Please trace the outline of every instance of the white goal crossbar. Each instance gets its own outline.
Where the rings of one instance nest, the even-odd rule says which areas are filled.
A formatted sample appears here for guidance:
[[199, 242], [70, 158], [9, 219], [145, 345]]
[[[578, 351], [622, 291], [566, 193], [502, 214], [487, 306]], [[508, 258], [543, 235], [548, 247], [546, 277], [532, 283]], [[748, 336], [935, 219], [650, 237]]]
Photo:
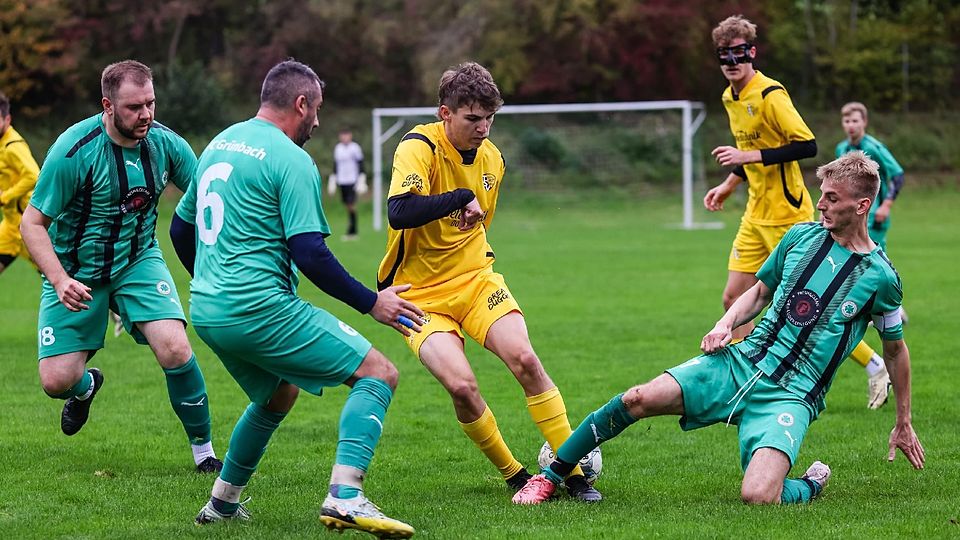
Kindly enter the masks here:
[[[663, 101], [553, 104], [519, 105], [508, 105], [501, 108], [496, 114], [535, 114], [678, 110], [682, 112], [682, 171], [683, 193], [683, 229], [692, 229], [713, 224], [695, 224], [693, 218], [693, 137], [705, 119], [704, 103], [682, 100]], [[384, 209], [383, 168], [383, 145], [406, 125], [405, 118], [421, 116], [435, 116], [438, 107], [398, 107], [394, 108], [375, 108], [372, 112], [373, 181], [372, 185], [373, 229], [382, 230]], [[383, 130], [383, 118], [398, 118], [391, 126]]]

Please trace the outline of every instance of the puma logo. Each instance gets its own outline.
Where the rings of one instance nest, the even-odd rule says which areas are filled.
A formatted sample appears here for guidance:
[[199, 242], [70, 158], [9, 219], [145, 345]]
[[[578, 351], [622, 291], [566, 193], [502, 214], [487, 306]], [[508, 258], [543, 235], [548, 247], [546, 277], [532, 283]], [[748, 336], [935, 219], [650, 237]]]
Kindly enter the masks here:
[[831, 265], [832, 267], [832, 273], [835, 273], [837, 265], [834, 261], [832, 257], [833, 256], [827, 256], [826, 259]]
[[135, 162], [128, 160], [125, 161], [125, 165], [133, 167], [139, 171], [140, 171], [140, 159], [137, 159], [136, 162]]

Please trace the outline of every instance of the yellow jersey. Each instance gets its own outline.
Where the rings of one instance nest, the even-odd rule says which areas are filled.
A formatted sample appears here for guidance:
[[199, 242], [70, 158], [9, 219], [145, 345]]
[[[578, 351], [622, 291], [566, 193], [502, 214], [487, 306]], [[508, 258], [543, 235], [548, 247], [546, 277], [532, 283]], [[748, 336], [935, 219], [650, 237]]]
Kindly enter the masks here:
[[19, 218], [25, 210], [37, 182], [39, 167], [32, 155], [29, 147], [23, 138], [13, 127], [9, 126], [0, 139], [0, 205], [5, 219], [20, 221]]
[[487, 229], [492, 221], [505, 168], [504, 160], [499, 150], [487, 139], [475, 150], [463, 152], [456, 149], [447, 138], [442, 121], [417, 126], [403, 137], [396, 150], [388, 198], [407, 193], [422, 196], [436, 195], [462, 188], [472, 190], [484, 214], [480, 224], [467, 231], [458, 230], [462, 212], [459, 208], [448, 215], [419, 227], [401, 230], [388, 229], [386, 254], [378, 270], [378, 289], [396, 284], [410, 284], [415, 288], [431, 287], [449, 282], [455, 278], [491, 267], [494, 260], [494, 254], [487, 240]]
[[[814, 136], [795, 108], [789, 95], [781, 84], [757, 71], [738, 96], [729, 85], [721, 97], [728, 115], [730, 127], [738, 149], [747, 151], [777, 148], [791, 143], [814, 140]], [[761, 163], [744, 164], [748, 186], [748, 200], [743, 219], [758, 225], [780, 225], [813, 220], [813, 203], [804, 183], [798, 162], [794, 161], [766, 166]]]

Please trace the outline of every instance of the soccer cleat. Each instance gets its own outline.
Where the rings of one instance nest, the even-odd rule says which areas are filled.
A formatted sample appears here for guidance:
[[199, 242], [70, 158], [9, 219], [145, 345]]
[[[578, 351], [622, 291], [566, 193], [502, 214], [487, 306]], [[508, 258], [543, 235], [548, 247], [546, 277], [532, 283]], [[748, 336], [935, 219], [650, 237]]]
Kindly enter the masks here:
[[889, 396], [889, 392], [891, 385], [891, 380], [885, 366], [881, 371], [869, 377], [868, 382], [868, 409], [878, 409], [888, 402]]
[[829, 466], [819, 461], [814, 461], [801, 478], [802, 479], [811, 481], [817, 484], [820, 488], [820, 490], [814, 497], [819, 496], [827, 484], [831, 476], [832, 472]]
[[346, 499], [337, 498], [328, 493], [322, 505], [320, 520], [328, 529], [340, 532], [346, 529], [354, 529], [370, 533], [380, 538], [393, 539], [410, 538], [415, 532], [413, 527], [405, 523], [387, 516], [361, 492], [357, 497]]
[[69, 436], [78, 432], [88, 420], [90, 406], [97, 393], [102, 386], [104, 381], [104, 377], [98, 368], [87, 369], [93, 378], [93, 389], [89, 397], [85, 400], [80, 400], [75, 397], [68, 398], [63, 407], [61, 415], [61, 428], [63, 433]]
[[525, 486], [532, 476], [523, 466], [519, 471], [509, 478], [505, 480], [507, 484], [513, 491], [515, 493]]
[[250, 500], [249, 497], [239, 505], [235, 512], [228, 514], [222, 513], [215, 508], [212, 501], [209, 501], [203, 506], [195, 519], [196, 525], [205, 525], [211, 523], [227, 520], [249, 521], [252, 517], [244, 504]]
[[215, 457], [211, 456], [206, 458], [200, 463], [195, 466], [198, 473], [219, 473], [223, 467], [223, 462]]
[[598, 502], [602, 500], [602, 494], [588, 483], [583, 475], [574, 475], [565, 479], [564, 483], [570, 496], [583, 502], [590, 503]]
[[542, 474], [538, 474], [531, 477], [527, 484], [514, 495], [512, 502], [516, 504], [527, 505], [532, 505], [539, 504], [551, 498], [555, 491], [557, 486]]

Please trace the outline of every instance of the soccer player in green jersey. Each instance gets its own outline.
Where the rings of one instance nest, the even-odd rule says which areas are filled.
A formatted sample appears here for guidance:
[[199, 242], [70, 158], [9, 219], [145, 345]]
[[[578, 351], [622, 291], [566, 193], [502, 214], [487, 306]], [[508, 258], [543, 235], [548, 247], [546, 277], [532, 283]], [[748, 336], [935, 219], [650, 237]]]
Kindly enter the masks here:
[[[853, 152], [817, 169], [823, 193], [817, 205], [822, 214], [821, 223], [799, 223], [788, 231], [758, 273], [759, 282], [739, 297], [701, 342], [704, 354], [670, 369], [648, 383], [632, 387], [589, 415], [557, 451], [557, 459], [513, 498], [517, 504], [537, 504], [548, 499], [563, 476], [594, 447], [614, 437], [642, 417], [679, 414], [681, 429], [690, 430], [722, 422], [738, 425], [741, 464], [745, 472], [741, 489], [742, 501], [753, 504], [797, 503], [809, 501], [821, 493], [832, 472], [828, 466], [816, 460], [800, 479], [787, 479], [809, 425], [825, 407], [825, 395], [839, 366], [864, 333], [871, 318], [883, 342], [884, 359], [890, 369], [897, 402], [896, 423], [890, 435], [888, 460], [893, 461], [898, 447], [916, 469], [923, 468], [925, 453], [911, 425], [910, 358], [903, 336], [899, 307], [902, 297], [901, 281], [893, 266], [867, 233], [867, 215], [880, 186], [877, 165], [861, 152]], [[758, 327], [743, 341], [731, 346], [732, 329], [755, 317], [770, 304]]]
[[211, 424], [204, 378], [185, 334], [185, 319], [173, 280], [165, 264], [155, 236], [158, 197], [169, 181], [186, 191], [195, 172], [196, 158], [187, 142], [165, 126], [154, 121], [155, 99], [150, 68], [138, 62], [127, 60], [106, 66], [101, 76], [103, 111], [68, 128], [49, 149], [32, 198], [20, 224], [23, 240], [43, 275], [39, 316], [39, 370], [42, 389], [52, 397], [66, 400], [61, 417], [61, 430], [69, 436], [79, 431], [87, 420], [91, 403], [103, 385], [104, 377], [99, 368], [86, 368], [86, 363], [103, 345], [109, 309], [120, 315], [127, 330], [139, 344], [149, 344], [165, 374], [170, 401], [189, 438], [197, 470], [216, 473], [222, 466], [211, 445]]
[[239, 497], [254, 473], [272, 435], [294, 405], [300, 389], [320, 396], [324, 388], [343, 384], [352, 387], [341, 414], [337, 450], [328, 492], [321, 509], [321, 521], [331, 529], [357, 528], [383, 537], [406, 538], [414, 533], [413, 527], [385, 515], [365, 497], [361, 486], [382, 431], [385, 414], [397, 384], [398, 373], [394, 365], [353, 328], [297, 296], [298, 268], [323, 291], [402, 333], [419, 332], [423, 312], [397, 295], [410, 285], [389, 287], [376, 294], [351, 277], [328, 249], [324, 239], [331, 233], [321, 204], [321, 180], [315, 164], [302, 147], [317, 126], [323, 86], [312, 68], [290, 59], [274, 66], [264, 78], [257, 117], [228, 127], [209, 143], [199, 159], [197, 178], [179, 204], [170, 229], [177, 253], [194, 278], [191, 284], [191, 317], [199, 335], [216, 353], [251, 401], [234, 428], [222, 471], [195, 522], [203, 524], [229, 519], [250, 519]]
[[[836, 145], [836, 158], [852, 151], [861, 150], [879, 165], [880, 185], [879, 194], [871, 206], [867, 221], [868, 232], [872, 240], [886, 251], [886, 235], [890, 225], [890, 212], [894, 202], [904, 184], [904, 170], [883, 143], [866, 133], [868, 114], [866, 106], [858, 102], [851, 102], [844, 105], [841, 110], [843, 128], [848, 138]], [[861, 341], [851, 354], [851, 358], [866, 369], [868, 376], [868, 408], [876, 409], [884, 405], [889, 398], [890, 377], [883, 364], [882, 359], [865, 341]]]

